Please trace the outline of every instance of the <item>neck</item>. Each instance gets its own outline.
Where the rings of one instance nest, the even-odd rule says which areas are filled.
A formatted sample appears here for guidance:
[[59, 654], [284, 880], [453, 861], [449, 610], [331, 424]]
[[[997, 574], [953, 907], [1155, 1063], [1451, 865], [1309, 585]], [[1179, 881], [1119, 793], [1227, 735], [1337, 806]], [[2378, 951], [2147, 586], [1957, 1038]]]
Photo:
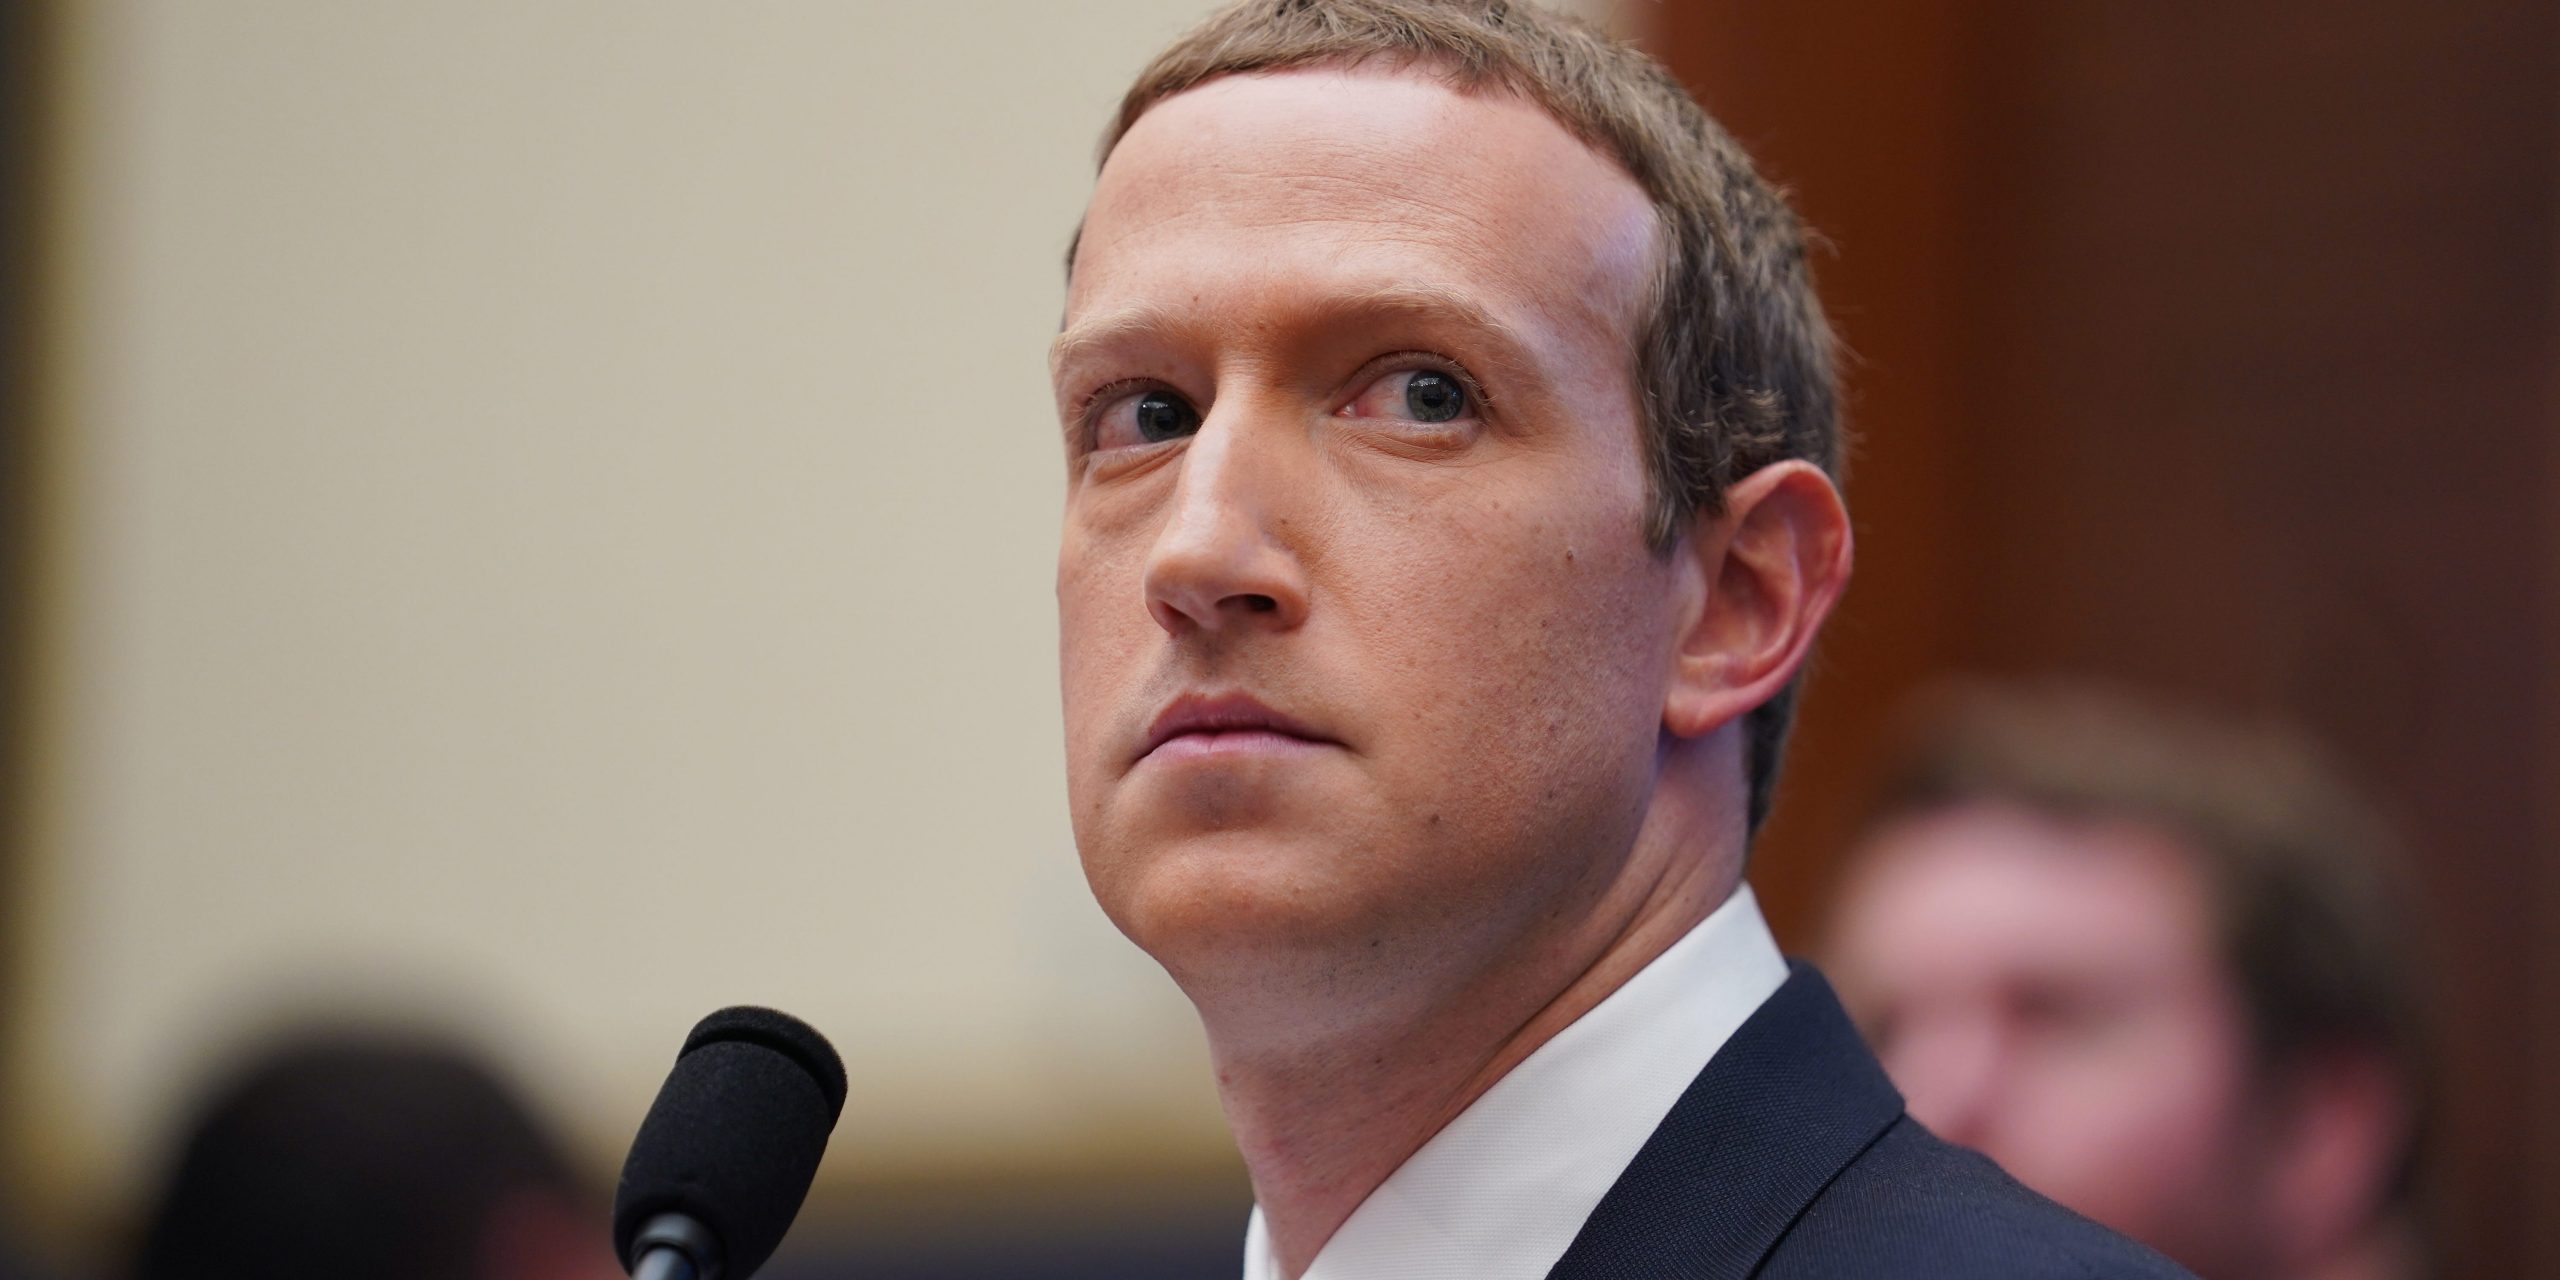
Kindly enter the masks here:
[[1203, 1007], [1223, 1108], [1248, 1169], [1280, 1271], [1295, 1280], [1356, 1208], [1421, 1146], [1545, 1042], [1596, 1006], [1719, 907], [1740, 883], [1742, 834], [1656, 812], [1649, 814], [1625, 873], [1603, 891], [1594, 908], [1485, 957], [1468, 981], [1395, 1003], [1396, 1017], [1345, 1015], [1341, 1008], [1307, 1009], [1299, 1023], [1331, 1031], [1278, 1044], [1269, 1037], [1221, 1037], [1216, 1011]]

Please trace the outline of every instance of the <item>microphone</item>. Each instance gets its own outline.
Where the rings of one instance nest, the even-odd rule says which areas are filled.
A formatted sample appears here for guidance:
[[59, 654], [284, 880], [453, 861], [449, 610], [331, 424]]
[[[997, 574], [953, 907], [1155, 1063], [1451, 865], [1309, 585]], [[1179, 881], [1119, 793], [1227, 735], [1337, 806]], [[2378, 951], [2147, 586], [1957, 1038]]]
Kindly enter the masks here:
[[748, 1280], [780, 1244], [806, 1195], [848, 1091], [842, 1062], [827, 1041], [806, 1023], [774, 1010], [741, 1005], [712, 1013], [693, 1028], [634, 1140], [617, 1186], [613, 1225], [616, 1256], [635, 1280]]

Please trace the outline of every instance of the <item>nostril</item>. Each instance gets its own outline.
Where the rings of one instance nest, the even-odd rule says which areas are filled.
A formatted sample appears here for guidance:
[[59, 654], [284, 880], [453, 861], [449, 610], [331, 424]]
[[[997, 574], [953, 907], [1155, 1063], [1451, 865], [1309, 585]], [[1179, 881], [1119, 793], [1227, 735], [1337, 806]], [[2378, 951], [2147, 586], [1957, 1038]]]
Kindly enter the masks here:
[[1256, 593], [1243, 595], [1239, 598], [1248, 610], [1259, 613], [1274, 612], [1277, 608], [1277, 601], [1269, 595]]

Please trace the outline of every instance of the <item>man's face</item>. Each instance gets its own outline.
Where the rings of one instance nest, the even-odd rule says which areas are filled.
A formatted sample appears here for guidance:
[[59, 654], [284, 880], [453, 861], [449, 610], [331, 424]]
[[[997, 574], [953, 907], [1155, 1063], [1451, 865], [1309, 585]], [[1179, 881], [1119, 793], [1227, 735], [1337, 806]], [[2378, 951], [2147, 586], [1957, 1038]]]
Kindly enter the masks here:
[[1917, 1118], [1947, 1139], [1981, 1150], [2030, 1187], [2203, 1270], [2241, 1256], [2250, 1235], [2254, 1080], [2245, 1016], [2218, 950], [2210, 902], [2191, 853], [2172, 837], [2143, 827], [2064, 820], [1997, 804], [1975, 804], [1890, 822], [1868, 838], [1834, 921], [1827, 967]]
[[1653, 262], [1654, 217], [1639, 187], [1533, 106], [1507, 96], [1462, 95], [1418, 73], [1315, 70], [1218, 79], [1156, 105], [1119, 144], [1100, 178], [1085, 225], [1054, 370], [1070, 478], [1058, 579], [1070, 797], [1077, 842], [1098, 899], [1122, 929], [1188, 981], [1226, 961], [1256, 965], [1323, 956], [1328, 981], [1356, 981], [1341, 960], [1395, 967], [1469, 963], [1595, 896], [1630, 843], [1648, 797], [1673, 649], [1672, 566], [1644, 543], [1646, 493], [1629, 340]]

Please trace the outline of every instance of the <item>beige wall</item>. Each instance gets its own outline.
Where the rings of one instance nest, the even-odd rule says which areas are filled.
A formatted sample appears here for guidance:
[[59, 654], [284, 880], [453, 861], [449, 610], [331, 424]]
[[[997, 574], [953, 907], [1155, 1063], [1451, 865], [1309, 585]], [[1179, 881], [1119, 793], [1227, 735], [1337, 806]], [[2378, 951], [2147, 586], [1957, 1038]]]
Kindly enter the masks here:
[[836, 1162], [995, 1164], [1045, 1150], [1203, 1150], [1223, 1141], [1188, 1008], [1086, 898], [1063, 819], [1049, 590], [1060, 471], [1041, 357], [1059, 305], [1058, 260], [1088, 181], [1092, 135], [1143, 55], [1205, 7], [1197, 0], [981, 4], [133, 2], [66, 5], [42, 512], [35, 755], [14, 1077], [29, 1185], [56, 1206], [97, 1207], [129, 1188], [189, 1074], [267, 1021], [310, 1006], [432, 1013], [484, 1034], [609, 1159], [694, 1016], [740, 999], [793, 1008], [835, 1036], [856, 1082]]

